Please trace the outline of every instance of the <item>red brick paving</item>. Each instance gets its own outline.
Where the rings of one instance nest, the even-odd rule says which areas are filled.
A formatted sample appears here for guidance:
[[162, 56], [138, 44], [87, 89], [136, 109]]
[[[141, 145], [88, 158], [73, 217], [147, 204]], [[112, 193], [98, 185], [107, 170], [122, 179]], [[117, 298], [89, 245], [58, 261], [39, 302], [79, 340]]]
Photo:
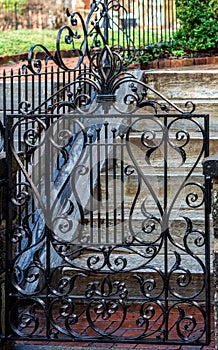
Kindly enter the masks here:
[[[218, 70], [218, 55], [213, 57], [203, 58], [196, 58], [194, 59], [186, 58], [179, 60], [173, 60], [174, 63], [172, 65], [172, 60], [168, 60], [157, 62], [155, 61], [150, 63], [145, 69], [150, 69], [179, 70]], [[20, 68], [22, 71], [22, 65], [27, 64], [27, 60], [22, 62], [11, 62], [0, 66], [0, 77], [5, 70], [7, 76], [11, 71], [12, 69], [15, 75]], [[64, 58], [64, 63], [69, 67], [75, 67], [76, 61], [77, 63], [77, 58], [72, 57], [70, 58]], [[47, 66], [49, 70], [53, 66], [56, 70], [56, 65], [49, 59]], [[138, 68], [138, 65], [132, 65], [133, 69]], [[84, 62], [88, 64], [87, 57]]]
[[[31, 343], [28, 341], [24, 342], [20, 341], [16, 344], [46, 345], [47, 344], [57, 346], [72, 347], [83, 347], [84, 349], [88, 347], [103, 349], [137, 349], [160, 350], [209, 350], [215, 350], [214, 339], [214, 331], [211, 332], [212, 340], [210, 346], [191, 346], [169, 345], [155, 345], [156, 334], [149, 336], [148, 342], [152, 340], [153, 337], [154, 344], [146, 345], [146, 344], [126, 343], [104, 343], [92, 342], [84, 339], [85, 342], [74, 341], [70, 342], [67, 337], [65, 342], [60, 339], [58, 342], [39, 341], [35, 342], [31, 341]], [[126, 319], [121, 328], [114, 332], [114, 335], [122, 337], [129, 337], [140, 336], [140, 327], [137, 327], [135, 322], [138, 316], [137, 305], [135, 305], [136, 312], [134, 312], [133, 308], [131, 313], [127, 313]], [[71, 330], [76, 334], [84, 336], [96, 336], [97, 333], [90, 327], [84, 314], [82, 313], [78, 323], [71, 326]], [[96, 328], [100, 329], [108, 334], [116, 328], [116, 323], [120, 321], [120, 316], [117, 314], [118, 320], [115, 318], [116, 314], [112, 315], [113, 320], [108, 320], [107, 327], [99, 314], [93, 321]], [[174, 335], [178, 342], [178, 336], [175, 327], [175, 321], [178, 320], [178, 315], [173, 312], [175, 319], [171, 318], [169, 326], [170, 331], [169, 336], [171, 340]], [[204, 326], [203, 322], [201, 327], [201, 322], [196, 329], [196, 335]], [[43, 336], [43, 320], [40, 325], [41, 329], [40, 336]], [[211, 329], [214, 330], [214, 324], [213, 315], [211, 315], [212, 326]], [[155, 326], [155, 321], [150, 326], [150, 332]], [[64, 323], [60, 321], [57, 325], [65, 327]], [[59, 313], [52, 317], [58, 317]], [[143, 328], [142, 326], [141, 333], [143, 333]], [[187, 307], [187, 313], [190, 307]], [[196, 319], [198, 315], [195, 313]]]

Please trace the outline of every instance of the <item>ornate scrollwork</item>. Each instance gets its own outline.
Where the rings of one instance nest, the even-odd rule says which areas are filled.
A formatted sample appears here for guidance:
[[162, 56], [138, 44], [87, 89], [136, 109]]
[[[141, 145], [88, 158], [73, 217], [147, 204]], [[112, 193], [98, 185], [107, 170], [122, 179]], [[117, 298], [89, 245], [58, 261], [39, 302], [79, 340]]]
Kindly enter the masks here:
[[[169, 308], [169, 320], [173, 312], [177, 311], [178, 315], [176, 322], [176, 327], [177, 333], [181, 340], [186, 341], [188, 345], [188, 343], [193, 341], [193, 340], [197, 341], [201, 339], [205, 332], [205, 321], [206, 317], [205, 310], [196, 302], [186, 302], [188, 303], [183, 305], [178, 303]], [[175, 313], [174, 316], [175, 319]], [[198, 315], [198, 317], [195, 316]]]
[[[98, 48], [89, 52], [85, 43], [86, 51], [90, 53], [88, 54], [90, 65], [90, 71], [79, 74], [75, 82], [70, 83], [55, 93], [34, 110], [35, 111], [51, 101], [66, 89], [69, 101], [62, 101], [52, 106], [47, 107], [47, 111], [53, 112], [57, 108], [58, 111], [63, 107], [71, 108], [82, 114], [87, 112], [94, 113], [99, 106], [104, 105], [104, 109], [113, 105], [114, 109], [119, 113], [124, 113], [131, 114], [140, 109], [147, 107], [152, 107], [156, 115], [159, 109], [164, 113], [168, 113], [171, 107], [175, 111], [181, 113], [188, 118], [194, 110], [194, 105], [189, 101], [186, 103], [185, 108], [191, 105], [191, 111], [183, 110], [170, 101], [164, 96], [150, 86], [135, 78], [133, 74], [124, 71], [125, 65], [123, 58], [120, 53], [120, 48], [114, 47], [110, 47], [106, 43], [103, 48]], [[58, 52], [54, 57], [50, 54], [49, 58], [53, 59], [58, 66], [66, 70], [70, 71], [71, 69], [65, 66]], [[28, 113], [29, 103], [25, 101], [20, 104], [20, 110], [25, 116]], [[118, 90], [125, 88], [126, 92], [121, 100], [117, 101]], [[148, 91], [150, 91], [158, 98], [151, 100], [147, 99]], [[84, 86], [88, 86], [89, 93], [83, 93]], [[91, 95], [96, 94], [96, 100], [93, 105]], [[34, 71], [30, 61], [27, 66], [32, 71]], [[42, 69], [39, 63], [37, 73]], [[33, 53], [31, 50], [29, 56], [32, 57]], [[73, 86], [75, 91], [70, 90]], [[70, 34], [70, 39], [74, 36]], [[181, 152], [181, 147], [177, 150]], [[72, 15], [74, 19], [75, 13]]]
[[16, 206], [20, 206], [21, 207], [25, 205], [30, 199], [30, 195], [28, 191], [29, 187], [30, 189], [30, 184], [26, 182], [22, 182], [18, 184], [16, 184], [17, 189], [18, 189], [15, 193], [15, 194], [11, 199], [12, 203]]
[[[120, 1], [114, 0], [106, 2], [99, 0], [92, 2], [91, 11], [86, 22], [79, 13], [66, 11], [72, 25], [61, 27], [58, 34], [56, 51], [53, 56], [43, 45], [34, 45], [30, 50], [27, 68], [40, 75], [42, 63], [38, 58], [33, 62], [35, 49], [41, 48], [45, 54], [45, 63], [51, 59], [63, 70], [70, 71], [82, 65], [86, 54], [89, 61], [89, 71], [80, 70], [75, 81], [68, 82], [39, 105], [32, 108], [27, 100], [20, 103], [18, 116], [9, 116], [7, 130], [7, 150], [11, 163], [15, 160], [18, 170], [16, 175], [8, 169], [9, 180], [12, 202], [20, 216], [9, 221], [9, 251], [8, 285], [10, 304], [10, 319], [12, 334], [32, 339], [38, 332], [44, 334], [40, 322], [46, 322], [46, 336], [48, 340], [64, 337], [68, 340], [115, 341], [129, 342], [162, 343], [181, 341], [187, 344], [192, 341], [196, 345], [204, 337], [205, 327], [200, 330], [194, 312], [199, 313], [201, 322], [205, 324], [206, 314], [204, 308], [197, 304], [197, 300], [209, 293], [206, 279], [208, 275], [204, 256], [207, 246], [207, 234], [186, 214], [203, 208], [207, 194], [204, 186], [192, 179], [195, 168], [200, 162], [206, 148], [204, 140], [199, 147], [199, 151], [187, 173], [185, 168], [196, 131], [202, 138], [206, 135], [204, 128], [192, 114], [196, 106], [188, 100], [184, 109], [177, 106], [156, 90], [126, 71], [125, 54], [121, 47], [109, 47], [109, 39], [102, 34], [101, 26], [111, 26], [110, 11], [125, 11]], [[67, 67], [61, 53], [62, 37], [73, 55], [79, 57], [75, 67]], [[182, 181], [177, 183], [172, 168], [179, 168]], [[181, 208], [187, 211], [182, 218], [177, 214]], [[135, 330], [125, 334], [128, 323]], [[23, 147], [25, 155], [21, 158], [17, 152]], [[15, 323], [12, 316], [15, 312], [19, 315]], [[76, 26], [82, 26], [83, 38]], [[131, 50], [131, 40], [124, 31]], [[172, 175], [174, 182], [172, 188], [169, 183]], [[192, 336], [196, 330], [200, 332], [197, 337]], [[79, 48], [74, 43], [81, 39]], [[179, 159], [175, 167], [174, 158]], [[21, 138], [16, 142], [17, 134]], [[17, 187], [17, 193], [12, 192]], [[172, 320], [176, 312], [176, 319]]]
[[205, 187], [198, 183], [191, 182], [185, 184], [185, 187], [189, 187], [197, 189], [194, 192], [193, 190], [187, 194], [186, 198], [186, 202], [189, 207], [194, 209], [199, 208], [200, 208], [204, 202], [205, 198], [204, 199]]
[[[118, 281], [112, 282], [109, 277], [105, 277], [100, 285], [98, 282], [93, 282], [88, 284], [88, 287], [85, 293], [88, 298], [91, 298], [90, 303], [87, 309], [87, 318], [90, 325], [97, 333], [106, 335], [115, 333], [122, 325], [125, 320], [126, 312], [126, 307], [124, 301], [127, 297], [128, 293], [125, 284]], [[108, 321], [112, 316], [118, 314], [119, 314], [119, 321], [117, 326], [111, 330], [107, 330], [107, 328], [104, 330], [100, 329], [94, 321], [96, 316], [100, 316], [103, 321]], [[91, 300], [95, 296], [96, 296], [95, 300]]]
[[[116, 50], [122, 53], [123, 57], [125, 54], [130, 62], [132, 57], [134, 57], [134, 45], [126, 29], [122, 29], [117, 22], [110, 15], [111, 11], [125, 14], [127, 17], [127, 11], [124, 6], [120, 4], [120, 2], [116, 0], [112, 0], [107, 3], [101, 0], [92, 2], [90, 11], [86, 21], [78, 11], [71, 12], [67, 9], [66, 13], [68, 18], [69, 16], [72, 28], [68, 25], [64, 25], [58, 32], [56, 40], [56, 49], [53, 55], [43, 44], [37, 44], [32, 46], [29, 52], [27, 65], [23, 65], [23, 70], [28, 69], [35, 73], [40, 74], [42, 67], [42, 63], [41, 59], [36, 57], [35, 53], [37, 49], [44, 52], [44, 59], [45, 65], [50, 59], [61, 68], [65, 70], [74, 70], [80, 66], [84, 59], [85, 55], [91, 58], [96, 49], [103, 47], [109, 43], [108, 30], [113, 23], [123, 36], [123, 43], [125, 40], [125, 49], [120, 46], [115, 46]], [[71, 58], [78, 57], [76, 64], [72, 67], [67, 67], [62, 56], [62, 45], [63, 41], [65, 45], [69, 45], [68, 51], [71, 52]], [[104, 27], [104, 34], [102, 31], [101, 27]], [[76, 28], [82, 28], [82, 35], [81, 30]]]
[[[140, 314], [136, 322], [137, 327], [142, 328], [143, 328], [143, 334], [147, 337], [156, 333], [157, 334], [157, 338], [159, 337], [159, 333], [163, 333], [164, 331], [162, 328], [164, 324], [165, 320], [164, 314], [165, 314], [163, 306], [161, 303], [150, 302], [146, 302], [141, 305], [140, 310]], [[159, 318], [159, 322], [155, 322], [155, 321], [158, 316]], [[155, 326], [153, 328], [150, 326], [154, 322]]]
[[[42, 302], [38, 300], [30, 299], [27, 298], [19, 300], [13, 305], [11, 312], [10, 317], [10, 324], [14, 332], [21, 337], [33, 336], [34, 335], [39, 331], [40, 323], [40, 311], [44, 311], [44, 306]], [[17, 318], [14, 317], [14, 315], [17, 315]]]
[[[173, 265], [169, 274], [169, 289], [171, 293], [179, 299], [185, 299], [187, 300], [191, 298], [196, 298], [200, 294], [201, 294], [205, 287], [205, 283], [204, 279], [199, 280], [197, 274], [193, 273], [193, 272], [190, 266], [188, 267], [182, 265], [182, 259], [180, 253], [174, 252], [176, 260], [175, 264]], [[192, 265], [202, 273], [205, 273], [205, 268], [200, 258], [192, 254], [191, 250], [188, 250], [190, 254], [190, 261], [192, 261]]]
[[[138, 273], [133, 276], [137, 279], [137, 280], [139, 284], [141, 292], [146, 299], [152, 299], [160, 297], [164, 289], [164, 276], [163, 272], [159, 269], [155, 268], [152, 266], [147, 265], [144, 273], [147, 278], [146, 279], [142, 273], [142, 275]], [[154, 271], [151, 277], [151, 272], [150, 275], [148, 271], [146, 274], [146, 270], [149, 271]]]

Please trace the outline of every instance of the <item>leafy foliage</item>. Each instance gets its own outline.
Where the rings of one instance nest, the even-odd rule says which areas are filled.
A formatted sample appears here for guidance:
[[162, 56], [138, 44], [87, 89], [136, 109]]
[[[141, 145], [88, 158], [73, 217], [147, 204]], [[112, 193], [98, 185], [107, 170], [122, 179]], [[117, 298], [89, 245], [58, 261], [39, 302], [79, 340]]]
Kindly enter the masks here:
[[211, 49], [218, 48], [218, 0], [176, 0], [177, 13], [177, 17], [180, 22], [180, 28], [174, 36], [175, 45], [183, 47], [187, 51], [205, 51]]
[[174, 57], [178, 57], [183, 56], [185, 52], [182, 48], [178, 48], [175, 42], [174, 41], [170, 41], [166, 43], [158, 43], [146, 46], [143, 50], [139, 57], [135, 58], [137, 62], [144, 63], [158, 59], [168, 58], [173, 56]]

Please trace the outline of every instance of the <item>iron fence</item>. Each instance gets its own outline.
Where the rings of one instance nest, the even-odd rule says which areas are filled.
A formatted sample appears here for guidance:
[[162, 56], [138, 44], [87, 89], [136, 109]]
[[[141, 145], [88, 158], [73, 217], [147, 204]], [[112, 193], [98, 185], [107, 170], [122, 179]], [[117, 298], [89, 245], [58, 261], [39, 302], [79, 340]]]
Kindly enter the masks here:
[[[132, 45], [137, 49], [145, 47], [147, 45], [159, 42], [166, 42], [170, 40], [177, 29], [178, 23], [176, 17], [176, 7], [175, 0], [116, 0], [110, 1], [106, 0], [102, 1], [98, 0], [92, 2], [84, 1], [84, 6], [82, 9], [84, 17], [86, 17], [91, 5], [95, 4], [96, 8], [107, 9], [107, 15], [102, 20], [100, 24], [104, 29], [104, 34], [110, 45], [126, 46], [126, 39], [127, 35]], [[43, 3], [31, 4], [31, 0], [25, 3], [21, 2], [16, 2], [12, 5], [0, 4], [0, 28], [3, 30], [9, 29], [34, 28], [56, 28], [66, 21], [65, 11], [68, 6], [66, 1], [58, 6], [56, 1], [54, 6], [48, 6]], [[79, 8], [71, 9], [72, 3], [69, 7], [69, 11], [82, 10]]]
[[[46, 99], [57, 91], [71, 82], [76, 80], [76, 77], [82, 72], [87, 75], [90, 69], [85, 65], [81, 65], [77, 70], [71, 71], [66, 71], [59, 69], [55, 70], [52, 66], [51, 69], [46, 68], [41, 73], [37, 75], [27, 70], [22, 71], [22, 67], [15, 73], [13, 69], [9, 72], [3, 71], [3, 73], [0, 77], [0, 119], [5, 126], [5, 118], [6, 114], [13, 114], [19, 112], [19, 106], [21, 101], [29, 101], [33, 107], [38, 106]], [[67, 92], [64, 89], [63, 94], [60, 98], [66, 99]], [[47, 109], [47, 106], [43, 107]]]
[[[124, 74], [122, 57], [115, 51], [111, 51], [107, 46], [102, 50], [94, 51], [87, 74], [81, 71], [34, 75], [26, 73], [7, 77], [12, 83], [9, 103], [12, 113], [6, 113], [4, 140], [7, 160], [7, 181], [6, 236], [7, 243], [5, 289], [5, 332], [1, 338], [28, 341], [82, 341], [95, 343], [172, 344], [202, 346], [210, 343], [210, 250], [209, 243], [210, 179], [204, 177], [200, 171], [202, 159], [209, 153], [209, 120], [207, 115], [194, 114], [194, 104], [190, 102], [182, 110], [158, 92], [129, 73]], [[14, 85], [22, 78], [25, 84], [15, 92]], [[13, 172], [13, 161], [17, 166], [15, 179]]]
[[[103, 50], [98, 47], [109, 42], [116, 24], [114, 12], [118, 11], [123, 33], [129, 41], [130, 33], [136, 33], [136, 22], [130, 22], [130, 11], [136, 11], [136, 7], [126, 10], [121, 2], [108, 4], [99, 1], [92, 9], [87, 23], [92, 25], [92, 18], [96, 19], [95, 24], [89, 31], [84, 30], [84, 42], [94, 39], [94, 47], [85, 47], [81, 54], [79, 69], [69, 70], [60, 57], [59, 44], [53, 57], [43, 45], [47, 63], [49, 58], [64, 70], [41, 69], [41, 60], [34, 60], [33, 48], [30, 52], [27, 66], [31, 71], [5, 72], [0, 78], [0, 109], [2, 122], [0, 126], [2, 137], [1, 148], [5, 150], [7, 159], [7, 182], [0, 183], [2, 200], [7, 204], [0, 216], [2, 224], [6, 223], [6, 248], [0, 247], [2, 257], [6, 254], [3, 283], [5, 287], [5, 331], [0, 329], [2, 339], [57, 341], [83, 341], [121, 343], [207, 345], [210, 341], [210, 250], [209, 243], [210, 179], [200, 174], [201, 161], [209, 152], [209, 124], [208, 115], [194, 115], [195, 105], [189, 101], [182, 110], [152, 88], [124, 70], [126, 66], [117, 48], [112, 50], [106, 44]], [[73, 30], [68, 27], [68, 38], [71, 45], [79, 15], [69, 14]], [[86, 52], [90, 60], [88, 69], [82, 62]], [[103, 26], [104, 36], [100, 33], [99, 26]], [[101, 11], [98, 19], [96, 9]], [[193, 144], [197, 144], [192, 154]], [[39, 74], [33, 74], [35, 68]]]

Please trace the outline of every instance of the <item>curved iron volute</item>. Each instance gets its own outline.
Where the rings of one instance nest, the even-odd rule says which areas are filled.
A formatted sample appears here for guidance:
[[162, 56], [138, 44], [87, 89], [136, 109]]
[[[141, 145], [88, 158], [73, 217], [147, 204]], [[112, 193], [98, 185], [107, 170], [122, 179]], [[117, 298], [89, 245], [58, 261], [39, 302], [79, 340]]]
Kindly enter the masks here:
[[[43, 51], [44, 55], [43, 60], [46, 65], [50, 59], [60, 68], [67, 71], [73, 71], [79, 67], [83, 62], [85, 56], [87, 56], [89, 61], [92, 60], [92, 53], [97, 49], [104, 47], [109, 44], [109, 30], [111, 27], [111, 22], [115, 26], [117, 30], [121, 31], [126, 43], [125, 48], [118, 46], [116, 48], [119, 52], [128, 57], [129, 62], [134, 56], [134, 50], [135, 52], [133, 41], [129, 36], [126, 30], [119, 26], [110, 15], [110, 12], [120, 11], [127, 16], [127, 11], [124, 6], [120, 4], [117, 0], [106, 1], [102, 0], [97, 1], [95, 0], [92, 3], [91, 8], [86, 20], [83, 17], [79, 12], [75, 11], [71, 12], [67, 9], [66, 13], [67, 17], [70, 17], [70, 25], [64, 25], [59, 29], [56, 40], [56, 49], [53, 55], [43, 44], [36, 44], [31, 47], [28, 56], [28, 63], [23, 66], [23, 70], [29, 69], [33, 74], [40, 74], [42, 67], [42, 60], [36, 56], [37, 50]], [[73, 66], [67, 66], [64, 61], [61, 46], [61, 41], [64, 35], [65, 44], [69, 45], [69, 51], [71, 51], [71, 57], [73, 58], [78, 57], [76, 64], [75, 59], [71, 62]], [[82, 33], [80, 34], [81, 31], [76, 28], [82, 28]], [[75, 42], [79, 42], [78, 46]]]

